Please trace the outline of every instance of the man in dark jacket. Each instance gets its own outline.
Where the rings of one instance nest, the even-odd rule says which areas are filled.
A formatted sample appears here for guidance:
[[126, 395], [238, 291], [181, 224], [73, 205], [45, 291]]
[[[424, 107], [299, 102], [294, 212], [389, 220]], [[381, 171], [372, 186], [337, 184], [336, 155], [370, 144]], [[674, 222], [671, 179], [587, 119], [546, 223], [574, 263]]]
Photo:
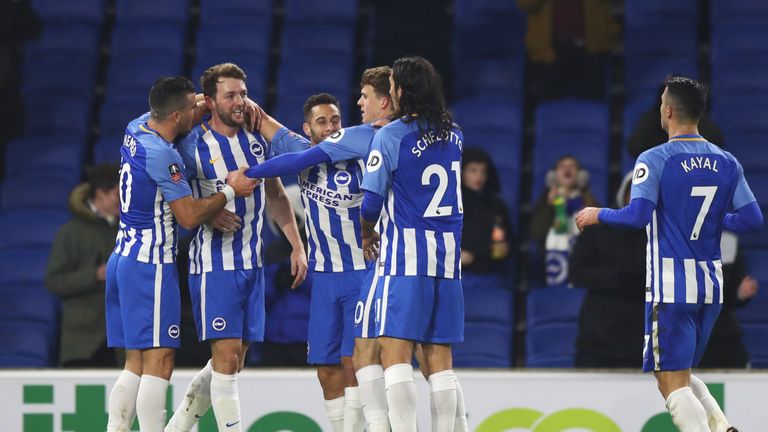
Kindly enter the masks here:
[[118, 364], [114, 352], [106, 347], [105, 322], [105, 276], [106, 262], [115, 246], [119, 215], [118, 176], [119, 167], [114, 164], [101, 164], [91, 171], [89, 181], [76, 187], [70, 195], [70, 209], [75, 217], [60, 228], [53, 243], [46, 274], [46, 284], [49, 290], [62, 300], [61, 351], [60, 364], [65, 367], [113, 367]]
[[[587, 290], [580, 314], [576, 360], [576, 367], [605, 368], [641, 368], [643, 346], [646, 251], [646, 235], [644, 230], [626, 230], [601, 225], [586, 228], [578, 238], [571, 252], [569, 266], [571, 283]], [[630, 173], [625, 179], [617, 196], [619, 207], [626, 205], [629, 196]]]

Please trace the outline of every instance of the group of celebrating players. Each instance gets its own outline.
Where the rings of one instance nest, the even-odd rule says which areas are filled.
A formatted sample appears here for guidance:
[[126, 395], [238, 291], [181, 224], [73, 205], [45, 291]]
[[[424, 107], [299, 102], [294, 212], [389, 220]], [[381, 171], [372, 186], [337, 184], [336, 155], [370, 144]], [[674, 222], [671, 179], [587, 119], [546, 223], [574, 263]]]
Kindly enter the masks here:
[[[289, 130], [248, 98], [244, 71], [230, 62], [210, 67], [200, 79], [203, 95], [195, 95], [193, 83], [185, 77], [158, 78], [149, 95], [150, 111], [129, 123], [121, 150], [120, 195], [120, 231], [107, 267], [106, 309], [109, 346], [126, 348], [126, 364], [110, 394], [108, 432], [129, 431], [136, 416], [143, 432], [188, 432], [211, 407], [220, 431], [242, 431], [237, 382], [250, 343], [264, 339], [264, 283], [261, 234], [265, 206], [292, 246], [291, 266], [295, 287], [303, 281], [309, 268], [313, 273], [307, 362], [317, 366], [328, 417], [335, 431], [417, 431], [417, 394], [411, 361], [415, 353], [430, 387], [432, 431], [468, 431], [463, 392], [452, 368], [451, 344], [462, 342], [464, 317], [460, 262], [462, 222], [461, 176], [462, 134], [446, 108], [438, 72], [422, 57], [407, 57], [363, 72], [360, 89], [361, 125], [342, 129], [339, 102], [325, 92], [309, 98], [304, 107], [304, 137]], [[735, 431], [701, 381], [689, 373], [701, 355], [723, 299], [719, 239], [723, 227], [741, 232], [761, 226], [763, 218], [736, 159], [699, 136], [696, 126], [706, 104], [706, 92], [698, 82], [684, 78], [671, 79], [662, 98], [662, 123], [671, 140], [641, 155], [636, 166], [630, 206], [618, 210], [586, 208], [576, 216], [579, 228], [598, 223], [648, 229], [648, 259], [645, 370], [654, 372], [672, 417], [682, 431]], [[210, 340], [212, 357], [193, 379], [166, 427], [165, 396], [179, 342], [180, 300], [176, 270], [177, 224], [196, 230], [190, 249], [190, 290], [199, 340]], [[309, 246], [305, 251], [288, 198], [278, 176], [298, 173]]]

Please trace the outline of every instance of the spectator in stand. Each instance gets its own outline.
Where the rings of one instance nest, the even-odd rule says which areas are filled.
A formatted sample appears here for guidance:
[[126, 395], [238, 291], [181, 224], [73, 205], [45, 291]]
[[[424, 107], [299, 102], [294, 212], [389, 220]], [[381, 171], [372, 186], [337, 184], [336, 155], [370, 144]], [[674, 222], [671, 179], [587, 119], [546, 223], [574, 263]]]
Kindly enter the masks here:
[[478, 148], [465, 148], [463, 155], [462, 178], [462, 192], [464, 215], [464, 230], [462, 234], [461, 264], [464, 272], [481, 273], [490, 273], [498, 271], [501, 265], [509, 255], [510, 251], [512, 233], [508, 209], [499, 195], [499, 182], [497, 172], [488, 154]]
[[[585, 288], [587, 292], [581, 309], [576, 347], [575, 367], [598, 368], [640, 368], [642, 364], [644, 314], [646, 249], [646, 235], [644, 230], [619, 229], [600, 224], [586, 229], [577, 239], [570, 257], [570, 280], [574, 285]], [[625, 177], [617, 196], [617, 207], [623, 207], [629, 203], [632, 172]]]
[[119, 167], [114, 164], [101, 164], [91, 170], [88, 182], [77, 186], [70, 195], [70, 209], [74, 217], [60, 228], [53, 243], [46, 274], [46, 284], [49, 290], [62, 300], [62, 312], [60, 353], [60, 364], [65, 367], [114, 367], [119, 364], [114, 351], [107, 348], [105, 329], [105, 281], [106, 263], [114, 248], [118, 229], [120, 202], [118, 194]]
[[[661, 126], [660, 112], [661, 96], [667, 85], [662, 84], [657, 93], [656, 102], [652, 108], [642, 114], [627, 141], [627, 149], [629, 153], [633, 158], [637, 158], [641, 153], [660, 144], [665, 143], [669, 140], [668, 134], [664, 132]], [[699, 123], [699, 133], [710, 142], [724, 148], [724, 136], [720, 130], [705, 112]]]
[[721, 257], [723, 264], [724, 288], [724, 296], [723, 307], [710, 337], [708, 345], [699, 364], [700, 368], [745, 368], [748, 361], [748, 354], [742, 342], [742, 332], [738, 321], [734, 315], [734, 310], [745, 306], [756, 294], [759, 288], [758, 282], [746, 273], [746, 269], [738, 245], [738, 237], [733, 233], [724, 231], [721, 241]]
[[589, 189], [589, 174], [581, 168], [577, 159], [571, 156], [565, 156], [557, 161], [554, 168], [547, 173], [547, 190], [539, 199], [535, 205], [531, 217], [530, 235], [537, 245], [537, 250], [545, 252], [547, 285], [557, 286], [566, 284], [568, 280], [568, 257], [575, 237], [580, 233], [574, 221], [574, 214], [582, 208], [596, 205], [597, 201]]
[[526, 44], [535, 87], [540, 101], [571, 97], [593, 99], [600, 99], [604, 98], [606, 55], [614, 48], [618, 27], [612, 16], [612, 0], [517, 0], [518, 7], [528, 14], [527, 23]]

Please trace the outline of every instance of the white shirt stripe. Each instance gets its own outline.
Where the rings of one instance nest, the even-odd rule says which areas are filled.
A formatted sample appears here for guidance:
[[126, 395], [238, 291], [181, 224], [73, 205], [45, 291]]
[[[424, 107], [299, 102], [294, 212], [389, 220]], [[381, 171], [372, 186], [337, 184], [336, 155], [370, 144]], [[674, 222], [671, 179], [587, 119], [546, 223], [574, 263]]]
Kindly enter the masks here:
[[707, 263], [707, 261], [699, 261], [698, 263], [704, 274], [705, 291], [705, 295], [704, 304], [713, 304], [713, 296], [714, 286], [712, 281]]
[[415, 228], [405, 228], [403, 231], [404, 247], [405, 275], [409, 276], [413, 276], [417, 275], [418, 264], [417, 249]]
[[336, 211], [339, 216], [341, 221], [342, 235], [345, 244], [349, 246], [350, 248], [353, 264], [355, 270], [364, 270], [366, 267], [361, 248], [357, 239], [355, 231], [355, 226], [349, 215], [349, 209], [347, 208], [337, 207]]
[[686, 289], [686, 303], [693, 304], [698, 303], [698, 291], [697, 270], [696, 261], [693, 259], [685, 259], [684, 261]]
[[662, 258], [662, 277], [663, 303], [674, 303], [675, 297], [675, 277], [674, 258]]
[[660, 302], [660, 291], [659, 262], [660, 258], [659, 253], [658, 230], [657, 214], [654, 209], [652, 220], [652, 239], [653, 243], [652, 247], [653, 255], [652, 259], [653, 271], [653, 298], [655, 302]]
[[[312, 217], [310, 215], [308, 208], [308, 201], [303, 194], [301, 198], [304, 205], [306, 218], [305, 223], [309, 230], [310, 236], [317, 242], [319, 241]], [[312, 251], [314, 259], [316, 263], [315, 268], [316, 271], [321, 271], [324, 269], [325, 261], [323, 253], [320, 249], [320, 245], [316, 243], [314, 250]]]
[[156, 264], [154, 291], [153, 326], [153, 347], [160, 347], [160, 335], [161, 313], [162, 283], [162, 275], [163, 265]]
[[329, 209], [324, 206], [318, 204], [317, 207], [318, 219], [320, 226], [320, 230], [325, 234], [326, 244], [329, 250], [331, 263], [334, 272], [339, 272], [343, 270], [342, 256], [341, 253], [340, 246], [336, 238], [332, 237]]
[[437, 274], [437, 259], [436, 255], [437, 249], [435, 234], [435, 232], [430, 230], [426, 230], [425, 233], [426, 240], [427, 262], [427, 275], [435, 277]]
[[444, 263], [445, 273], [445, 278], [450, 279], [454, 277], [455, 265], [454, 263], [456, 258], [455, 254], [456, 246], [455, 240], [454, 236], [452, 232], [444, 232], [443, 237], [445, 248], [445, 259]]
[[204, 271], [201, 276], [201, 293], [200, 291], [201, 301], [200, 306], [201, 310], [202, 340], [207, 340], [207, 319], [205, 311], [206, 311], [206, 295], [207, 287], [206, 283], [207, 279], [207, 275]]
[[399, 238], [399, 230], [395, 222], [394, 213], [394, 194], [390, 190], [389, 198], [387, 203], [393, 227], [391, 258], [390, 259], [391, 263], [390, 275], [397, 275], [398, 242]]
[[646, 296], [645, 301], [649, 302], [653, 300], [652, 296], [651, 287], [652, 276], [651, 257], [651, 224], [649, 223], [646, 227], [647, 240], [646, 245], [646, 281], [645, 285], [646, 289]]
[[719, 303], [722, 304], [723, 300], [724, 293], [723, 288], [724, 281], [723, 277], [722, 260], [714, 260], [713, 263], [715, 269], [715, 273], [719, 288]]
[[371, 285], [369, 287], [368, 294], [366, 298], [363, 315], [362, 330], [362, 337], [365, 338], [371, 337], [369, 335], [370, 330], [369, 325], [371, 309], [372, 304], [375, 297], [375, 293], [377, 286], [379, 276], [378, 272], [374, 272]]
[[380, 326], [379, 336], [383, 335], [384, 333], [386, 323], [387, 311], [390, 276], [385, 276], [383, 290], [383, 296], [381, 310], [381, 318], [379, 328]]
[[387, 231], [389, 223], [389, 217], [387, 212], [383, 211], [380, 217], [381, 230], [380, 235], [380, 254], [379, 259], [377, 264], [379, 268], [373, 269], [382, 276], [384, 275], [384, 264], [386, 260], [388, 253], [389, 240], [387, 235]]

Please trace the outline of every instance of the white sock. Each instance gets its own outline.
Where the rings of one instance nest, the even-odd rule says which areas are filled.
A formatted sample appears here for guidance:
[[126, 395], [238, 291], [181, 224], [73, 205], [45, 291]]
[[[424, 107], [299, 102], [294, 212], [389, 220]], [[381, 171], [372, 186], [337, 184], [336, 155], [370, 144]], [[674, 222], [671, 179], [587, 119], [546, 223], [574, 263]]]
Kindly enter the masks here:
[[432, 432], [453, 431], [456, 417], [457, 407], [456, 377], [453, 371], [449, 369], [430, 375], [428, 380], [430, 385], [430, 400], [432, 427]]
[[129, 432], [136, 415], [136, 403], [141, 377], [127, 370], [123, 370], [117, 380], [111, 391], [109, 399], [108, 410], [109, 414], [107, 428], [107, 432]]
[[158, 377], [145, 374], [142, 375], [140, 384], [137, 395], [136, 408], [137, 415], [141, 432], [162, 432], [166, 424], [166, 394], [169, 383], [168, 380]]
[[241, 432], [241, 426], [240, 408], [237, 375], [236, 373], [231, 375], [219, 373], [212, 371], [210, 387], [211, 393], [211, 402], [219, 431], [224, 432]]
[[360, 397], [359, 390], [357, 386], [353, 387], [346, 387], [345, 390], [343, 414], [343, 432], [363, 432], [365, 428], [365, 419], [362, 410], [362, 403]]
[[344, 418], [344, 396], [338, 398], [330, 400], [325, 400], [325, 406], [327, 415], [332, 426], [334, 432], [343, 432]]
[[695, 376], [691, 375], [690, 380], [691, 387], [695, 396], [701, 403], [707, 415], [707, 420], [709, 427], [712, 432], [724, 432], [731, 426], [717, 402], [710, 393], [705, 383]]
[[707, 415], [702, 405], [693, 393], [691, 387], [683, 387], [672, 392], [668, 397], [666, 401], [666, 406], [672, 417], [674, 423], [680, 430], [680, 432], [711, 432], [706, 421]]
[[166, 432], [189, 432], [193, 427], [211, 406], [211, 391], [212, 367], [210, 359], [205, 367], [200, 370], [195, 376], [189, 385], [185, 393], [185, 397], [175, 411], [164, 431]]
[[457, 403], [456, 408], [456, 417], [453, 432], [468, 432], [469, 430], [466, 412], [466, 408], [462, 386], [461, 386], [457, 377], [456, 382]]
[[389, 410], [389, 418], [392, 432], [417, 432], [417, 391], [413, 376], [413, 369], [411, 364], [406, 363], [392, 365], [384, 371], [385, 378], [386, 394]]
[[384, 380], [384, 371], [381, 365], [371, 365], [362, 368], [356, 372], [356, 376], [358, 383], [359, 392], [368, 432], [389, 432], [390, 428], [388, 416], [387, 398]]

